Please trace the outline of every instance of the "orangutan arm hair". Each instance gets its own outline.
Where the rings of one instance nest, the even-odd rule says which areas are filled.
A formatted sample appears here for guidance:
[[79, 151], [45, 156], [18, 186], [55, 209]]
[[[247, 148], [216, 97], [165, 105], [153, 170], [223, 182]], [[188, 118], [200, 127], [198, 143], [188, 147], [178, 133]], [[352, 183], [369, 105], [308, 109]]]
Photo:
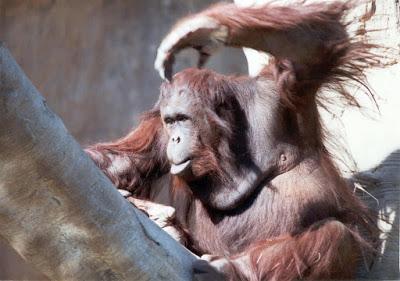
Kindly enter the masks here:
[[287, 235], [265, 241], [261, 241], [255, 244], [250, 248], [240, 254], [227, 258], [208, 256], [204, 257], [210, 262], [210, 264], [225, 276], [229, 276], [228, 280], [232, 281], [243, 280], [282, 280], [286, 281], [306, 279], [314, 280], [341, 279], [351, 279], [356, 268], [357, 260], [359, 249], [354, 242], [365, 243], [356, 231], [336, 220], [332, 219], [327, 220], [316, 223], [302, 233], [294, 235]]
[[137, 128], [126, 136], [116, 141], [112, 142], [95, 144], [90, 146], [85, 149], [86, 152], [103, 172], [112, 182], [117, 188], [135, 192], [136, 188], [145, 186], [151, 180], [167, 172], [167, 163], [163, 141], [163, 136], [162, 125], [158, 110], [145, 115]]
[[339, 93], [349, 105], [358, 105], [357, 100], [344, 89], [343, 85], [345, 81], [361, 83], [365, 87], [365, 77], [364, 70], [371, 67], [381, 66], [379, 57], [371, 51], [378, 46], [366, 43], [360, 36], [350, 37], [346, 30], [345, 16], [351, 6], [349, 1], [335, 1], [328, 3], [319, 3], [305, 4], [300, 2], [289, 5], [283, 6], [275, 2], [256, 7], [239, 7], [234, 4], [217, 4], [199, 13], [185, 18], [176, 24], [162, 42], [159, 47], [155, 65], [161, 76], [169, 77], [174, 59], [174, 55], [182, 49], [190, 47], [197, 49], [200, 54], [199, 65], [203, 65], [205, 61], [219, 46], [246, 47], [269, 53], [274, 57], [273, 62], [264, 68], [260, 75], [271, 77], [276, 81], [277, 88], [289, 105], [295, 104], [299, 96], [305, 92], [315, 94], [321, 86], [325, 85]]

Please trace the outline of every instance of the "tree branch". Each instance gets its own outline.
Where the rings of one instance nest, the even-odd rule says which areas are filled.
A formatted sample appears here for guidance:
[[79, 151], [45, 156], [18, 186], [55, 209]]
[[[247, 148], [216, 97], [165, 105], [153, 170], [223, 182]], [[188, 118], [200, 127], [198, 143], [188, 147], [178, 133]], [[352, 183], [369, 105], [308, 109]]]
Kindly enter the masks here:
[[0, 217], [0, 233], [12, 246], [21, 255], [51, 279], [60, 280], [125, 280], [129, 279], [142, 280], [192, 280], [192, 264], [197, 258], [181, 246], [125, 200], [85, 154], [79, 145], [67, 131], [62, 122], [47, 106], [46, 102], [23, 73], [5, 47], [0, 43]]

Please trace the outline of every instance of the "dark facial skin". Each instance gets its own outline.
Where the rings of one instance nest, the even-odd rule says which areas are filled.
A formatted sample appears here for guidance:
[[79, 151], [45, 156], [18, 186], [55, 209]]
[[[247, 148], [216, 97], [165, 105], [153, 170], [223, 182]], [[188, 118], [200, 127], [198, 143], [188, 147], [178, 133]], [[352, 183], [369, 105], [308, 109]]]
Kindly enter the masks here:
[[189, 93], [183, 89], [176, 89], [168, 94], [168, 98], [162, 99], [161, 104], [160, 111], [165, 131], [168, 137], [167, 153], [167, 157], [171, 167], [171, 174], [184, 177], [184, 176], [189, 177], [190, 175], [191, 163], [194, 149], [197, 144], [198, 136], [198, 131], [193, 122], [200, 117], [196, 100], [192, 98], [187, 97]]

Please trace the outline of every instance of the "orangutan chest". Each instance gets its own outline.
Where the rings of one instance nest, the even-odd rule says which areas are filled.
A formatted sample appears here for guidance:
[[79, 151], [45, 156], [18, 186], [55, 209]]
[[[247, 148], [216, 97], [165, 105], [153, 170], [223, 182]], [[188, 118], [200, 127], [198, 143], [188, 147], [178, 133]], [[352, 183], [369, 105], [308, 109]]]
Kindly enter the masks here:
[[294, 204], [285, 204], [277, 192], [265, 187], [252, 202], [248, 202], [250, 207], [241, 209], [228, 214], [210, 214], [199, 201], [195, 202], [189, 217], [188, 225], [194, 241], [202, 253], [216, 254], [221, 255], [231, 255], [243, 251], [256, 241], [260, 241], [277, 237], [285, 233], [294, 232], [301, 224], [299, 207]]

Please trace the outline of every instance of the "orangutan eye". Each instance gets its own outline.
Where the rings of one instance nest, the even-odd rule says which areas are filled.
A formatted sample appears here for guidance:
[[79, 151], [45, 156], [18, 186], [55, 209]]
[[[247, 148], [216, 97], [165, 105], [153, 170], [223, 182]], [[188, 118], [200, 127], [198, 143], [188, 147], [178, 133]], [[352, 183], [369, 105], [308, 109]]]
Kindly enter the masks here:
[[182, 114], [178, 114], [175, 119], [177, 121], [185, 121], [191, 119], [186, 115]]
[[170, 124], [174, 123], [174, 119], [170, 117], [165, 117], [164, 120], [165, 124]]

